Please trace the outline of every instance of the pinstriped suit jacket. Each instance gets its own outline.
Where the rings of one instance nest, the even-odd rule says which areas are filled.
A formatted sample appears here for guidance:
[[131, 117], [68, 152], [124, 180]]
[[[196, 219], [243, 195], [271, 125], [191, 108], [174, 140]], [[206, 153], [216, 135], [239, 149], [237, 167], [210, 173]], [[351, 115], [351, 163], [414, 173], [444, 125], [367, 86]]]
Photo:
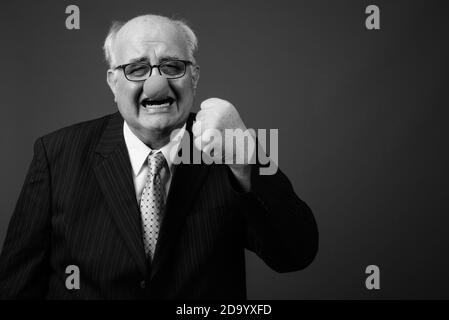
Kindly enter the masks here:
[[[318, 233], [316, 223], [308, 206], [296, 196], [288, 179], [279, 170], [274, 176], [260, 176], [254, 164], [252, 175], [252, 192], [240, 193], [231, 173], [226, 165], [177, 165], [167, 200], [166, 210], [154, 258], [151, 264], [145, 260], [139, 209], [136, 202], [130, 162], [123, 136], [123, 119], [118, 112], [99, 119], [70, 126], [38, 139], [35, 144], [34, 155], [7, 232], [0, 260], [0, 298], [98, 299], [245, 299], [246, 293], [244, 247], [252, 250], [277, 272], [285, 272], [303, 269], [314, 259], [318, 246]], [[65, 285], [68, 265], [77, 265], [80, 271], [80, 290], [68, 290]], [[187, 129], [190, 133], [194, 114], [187, 121]]]

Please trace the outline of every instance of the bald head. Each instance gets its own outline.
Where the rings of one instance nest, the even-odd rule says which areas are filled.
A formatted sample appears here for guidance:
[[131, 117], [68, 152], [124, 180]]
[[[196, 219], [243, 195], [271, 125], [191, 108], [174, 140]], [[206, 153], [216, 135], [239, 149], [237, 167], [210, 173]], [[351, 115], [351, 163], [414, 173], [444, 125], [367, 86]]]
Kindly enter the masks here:
[[177, 39], [177, 42], [183, 44], [183, 49], [187, 57], [190, 61], [195, 62], [194, 55], [198, 46], [197, 38], [192, 29], [184, 22], [180, 20], [176, 20], [163, 16], [149, 14], [133, 18], [125, 23], [121, 22], [114, 22], [106, 38], [104, 45], [104, 51], [105, 57], [110, 67], [115, 67], [119, 62], [118, 61], [121, 50], [116, 50], [123, 44], [130, 39], [134, 42], [142, 41], [149, 38], [153, 39], [157, 41], [160, 35], [170, 33], [173, 39]]

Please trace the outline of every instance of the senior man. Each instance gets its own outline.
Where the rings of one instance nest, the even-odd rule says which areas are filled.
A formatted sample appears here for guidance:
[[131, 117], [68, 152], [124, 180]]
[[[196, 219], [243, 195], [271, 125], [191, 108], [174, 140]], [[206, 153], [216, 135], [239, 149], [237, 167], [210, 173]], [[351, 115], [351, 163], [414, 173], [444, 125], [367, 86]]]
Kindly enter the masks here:
[[[198, 41], [192, 30], [183, 22], [156, 15], [147, 15], [134, 18], [125, 23], [115, 23], [107, 36], [104, 48], [109, 67], [107, 79], [119, 111], [98, 119], [73, 125], [40, 138], [35, 143], [34, 156], [9, 226], [0, 261], [0, 297], [5, 298], [93, 299], [246, 299], [245, 262], [244, 248], [252, 250], [277, 272], [286, 272], [304, 269], [314, 259], [318, 246], [318, 233], [316, 223], [308, 206], [296, 196], [289, 181], [279, 169], [274, 175], [260, 175], [257, 163], [203, 164], [175, 163], [173, 148], [180, 148], [173, 138], [190, 136], [191, 148], [206, 149], [209, 137], [203, 136], [207, 130], [246, 129], [235, 107], [225, 100], [214, 98], [202, 102], [198, 114], [191, 113], [200, 72], [194, 56]], [[79, 270], [76, 287], [67, 285], [67, 270]]]

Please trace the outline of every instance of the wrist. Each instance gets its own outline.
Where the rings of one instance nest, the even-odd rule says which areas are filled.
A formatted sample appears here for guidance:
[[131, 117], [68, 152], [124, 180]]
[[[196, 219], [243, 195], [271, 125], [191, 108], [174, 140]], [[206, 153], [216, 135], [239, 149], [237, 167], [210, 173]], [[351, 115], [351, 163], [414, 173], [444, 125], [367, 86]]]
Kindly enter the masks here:
[[231, 170], [235, 178], [241, 187], [245, 192], [249, 192], [251, 188], [251, 165], [233, 165], [229, 164], [228, 166]]

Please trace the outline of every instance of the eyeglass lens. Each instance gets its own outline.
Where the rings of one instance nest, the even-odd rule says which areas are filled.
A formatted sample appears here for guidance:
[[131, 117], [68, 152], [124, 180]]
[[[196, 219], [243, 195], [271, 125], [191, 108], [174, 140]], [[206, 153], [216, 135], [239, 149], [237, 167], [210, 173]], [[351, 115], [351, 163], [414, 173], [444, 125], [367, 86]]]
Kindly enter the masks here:
[[[162, 75], [168, 78], [175, 78], [180, 77], [184, 75], [186, 66], [184, 62], [180, 61], [168, 61], [160, 64], [159, 69]], [[151, 67], [147, 64], [143, 63], [133, 63], [126, 66], [124, 71], [126, 76], [131, 80], [139, 80], [147, 78], [152, 71]]]

